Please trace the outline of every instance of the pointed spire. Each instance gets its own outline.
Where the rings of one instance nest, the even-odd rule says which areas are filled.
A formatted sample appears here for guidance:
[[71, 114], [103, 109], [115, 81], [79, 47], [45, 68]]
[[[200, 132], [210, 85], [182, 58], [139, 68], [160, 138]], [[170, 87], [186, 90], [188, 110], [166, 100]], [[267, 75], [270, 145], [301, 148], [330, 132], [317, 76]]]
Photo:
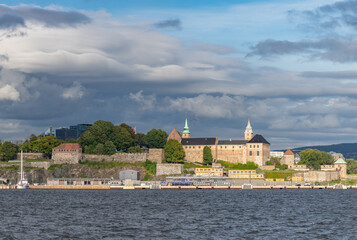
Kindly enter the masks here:
[[186, 117], [185, 124], [185, 125], [183, 133], [190, 133], [189, 130], [187, 119]]
[[252, 128], [250, 123], [250, 119], [248, 119], [247, 127], [245, 128], [250, 129]]

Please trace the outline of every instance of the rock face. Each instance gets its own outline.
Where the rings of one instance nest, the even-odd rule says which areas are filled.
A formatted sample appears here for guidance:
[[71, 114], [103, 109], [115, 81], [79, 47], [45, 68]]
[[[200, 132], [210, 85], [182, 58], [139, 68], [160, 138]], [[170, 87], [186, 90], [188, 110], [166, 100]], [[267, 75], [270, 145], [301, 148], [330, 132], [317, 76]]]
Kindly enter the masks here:
[[[80, 164], [64, 164], [52, 170], [38, 169], [33, 169], [25, 170], [25, 175], [28, 180], [30, 184], [35, 183], [44, 184], [42, 183], [47, 183], [47, 178], [108, 178], [119, 179], [119, 172], [126, 169], [134, 170], [140, 172], [140, 176], [141, 180], [145, 175], [147, 171], [144, 167], [138, 166], [118, 166], [111, 168], [103, 168], [95, 169], [95, 168]], [[2, 178], [9, 179], [11, 184], [16, 184], [19, 180], [19, 170], [8, 170], [0, 169], [0, 177]]]

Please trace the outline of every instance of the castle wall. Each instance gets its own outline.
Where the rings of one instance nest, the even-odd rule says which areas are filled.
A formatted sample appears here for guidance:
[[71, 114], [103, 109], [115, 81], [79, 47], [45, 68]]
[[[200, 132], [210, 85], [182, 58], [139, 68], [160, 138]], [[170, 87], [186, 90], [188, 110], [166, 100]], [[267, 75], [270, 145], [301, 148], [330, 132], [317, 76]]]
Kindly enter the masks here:
[[284, 164], [289, 166], [289, 167], [294, 165], [296, 163], [294, 162], [295, 156], [293, 155], [284, 155], [282, 159], [281, 160], [281, 164]]
[[149, 149], [149, 153], [147, 155], [147, 159], [154, 162], [160, 163], [164, 160], [165, 156], [164, 153], [164, 149]]
[[306, 172], [303, 172], [294, 174], [294, 176], [301, 177], [303, 177], [305, 182], [311, 182], [309, 183], [320, 182], [329, 182], [333, 180], [338, 180], [339, 178], [339, 172], [337, 171], [310, 171]]
[[[23, 153], [23, 158], [24, 160], [29, 159], [43, 159], [45, 158], [43, 153]], [[21, 159], [21, 153], [17, 153], [15, 157], [15, 159]]]
[[218, 149], [217, 154], [217, 159], [233, 163], [240, 163], [245, 164], [246, 162], [246, 149], [245, 145], [218, 145], [217, 148]]
[[157, 176], [168, 175], [181, 175], [183, 170], [183, 165], [181, 164], [157, 164], [156, 169], [156, 174]]
[[[197, 162], [202, 163], [203, 161], [203, 150], [206, 145], [194, 145], [188, 146], [186, 144], [183, 148], [185, 152], [185, 156], [184, 160], [190, 162]], [[216, 147], [215, 145], [209, 145], [210, 148], [211, 146], [211, 153], [214, 161], [216, 161], [217, 160]], [[220, 160], [219, 157], [218, 160]]]
[[78, 163], [81, 158], [82, 153], [68, 152], [53, 152], [52, 157], [52, 163], [55, 164], [74, 164]]

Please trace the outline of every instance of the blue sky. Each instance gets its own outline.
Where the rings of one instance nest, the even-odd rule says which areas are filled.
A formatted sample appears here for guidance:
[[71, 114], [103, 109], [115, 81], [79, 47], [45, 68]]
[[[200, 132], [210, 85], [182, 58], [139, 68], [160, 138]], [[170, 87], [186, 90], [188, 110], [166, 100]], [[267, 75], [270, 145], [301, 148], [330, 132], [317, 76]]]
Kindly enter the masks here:
[[77, 1], [2, 1], [0, 12], [0, 138], [12, 140], [24, 138], [33, 133], [39, 134], [50, 125], [57, 127], [71, 125], [86, 121], [93, 122], [99, 119], [108, 120], [118, 124], [125, 122], [134, 126], [141, 132], [146, 132], [152, 128], [161, 128], [169, 132], [174, 127], [183, 128], [184, 118], [188, 116], [192, 137], [216, 136], [222, 139], [241, 139], [248, 117], [255, 132], [264, 135], [272, 144], [272, 148], [288, 148], [316, 144], [356, 142], [357, 107], [357, 1], [312, 0], [306, 1], [120, 1], [99, 1], [95, 0]]

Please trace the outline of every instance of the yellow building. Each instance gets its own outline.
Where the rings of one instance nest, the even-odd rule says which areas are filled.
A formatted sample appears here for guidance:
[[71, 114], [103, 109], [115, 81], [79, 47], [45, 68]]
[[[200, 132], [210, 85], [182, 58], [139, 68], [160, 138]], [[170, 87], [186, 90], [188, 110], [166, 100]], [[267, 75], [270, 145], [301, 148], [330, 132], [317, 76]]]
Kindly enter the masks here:
[[292, 177], [292, 181], [302, 181], [305, 179], [302, 177]]
[[238, 178], [249, 179], [249, 178], [254, 179], [262, 179], [264, 178], [264, 174], [255, 173], [257, 172], [254, 170], [228, 170], [228, 177], [234, 178]]
[[195, 168], [195, 174], [196, 176], [209, 177], [215, 177], [213, 176], [222, 177], [223, 175], [223, 168]]

